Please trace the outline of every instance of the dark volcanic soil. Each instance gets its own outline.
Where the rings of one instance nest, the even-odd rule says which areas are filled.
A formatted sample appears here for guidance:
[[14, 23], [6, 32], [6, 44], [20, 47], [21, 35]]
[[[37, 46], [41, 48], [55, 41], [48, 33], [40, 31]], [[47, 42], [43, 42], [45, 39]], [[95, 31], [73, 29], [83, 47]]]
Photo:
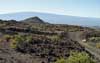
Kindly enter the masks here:
[[[69, 36], [68, 32], [84, 31], [85, 28], [78, 26], [61, 25], [47, 24], [35, 23], [31, 23], [19, 22], [12, 20], [8, 22], [9, 21], [2, 21], [1, 19], [0, 24], [0, 63], [52, 63], [57, 60], [57, 59], [62, 57], [67, 58], [70, 54], [71, 51], [85, 51], [83, 47], [76, 41], [72, 40], [73, 39]], [[32, 42], [26, 42], [26, 40], [22, 42], [20, 42], [20, 44], [15, 48], [11, 48], [9, 44], [13, 42], [8, 39], [9, 38], [5, 39], [4, 36], [2, 39], [2, 35], [3, 37], [4, 35], [8, 35], [12, 36], [17, 35], [23, 35], [28, 36], [32, 35], [32, 37], [35, 37], [36, 36], [37, 38], [34, 38], [30, 41]], [[60, 38], [56, 40], [49, 39], [46, 37], [44, 36], [49, 36], [51, 39], [53, 36], [57, 36], [57, 38], [60, 34]], [[37, 37], [39, 35], [40, 37]], [[75, 38], [74, 36], [73, 38]]]
[[[29, 43], [24, 43], [19, 46], [15, 49], [12, 49], [8, 47], [9, 48], [4, 47], [6, 48], [1, 48], [0, 51], [0, 63], [40, 63], [44, 62], [47, 63], [56, 61], [57, 58], [64, 57], [68, 57], [70, 52], [70, 51], [74, 50], [72, 51], [84, 51], [84, 48], [79, 44], [75, 41], [70, 40], [72, 39], [67, 38], [63, 38], [62, 40], [56, 42], [56, 41], [54, 42], [48, 39], [36, 39]], [[3, 43], [5, 42], [2, 43], [6, 44], [8, 42]]]

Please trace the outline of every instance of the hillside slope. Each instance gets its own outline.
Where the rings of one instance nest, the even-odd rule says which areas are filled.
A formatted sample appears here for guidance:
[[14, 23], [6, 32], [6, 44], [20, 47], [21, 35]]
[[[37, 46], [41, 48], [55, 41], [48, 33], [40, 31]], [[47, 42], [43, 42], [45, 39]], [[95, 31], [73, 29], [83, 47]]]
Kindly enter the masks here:
[[93, 30], [91, 29], [79, 26], [71, 25], [64, 25], [48, 24], [44, 23], [46, 24], [40, 23], [27, 23], [20, 21], [22, 22], [14, 21], [0, 21], [0, 62], [3, 63], [54, 63], [58, 58], [62, 57], [66, 58], [69, 57], [71, 51], [80, 51], [78, 52], [86, 51], [83, 46], [82, 46], [76, 41], [71, 39], [69, 36], [68, 32], [69, 32], [83, 31], [87, 29], [89, 30]]
[[22, 20], [23, 22], [30, 23], [43, 23], [41, 24], [45, 23], [43, 20], [38, 17], [32, 17]]

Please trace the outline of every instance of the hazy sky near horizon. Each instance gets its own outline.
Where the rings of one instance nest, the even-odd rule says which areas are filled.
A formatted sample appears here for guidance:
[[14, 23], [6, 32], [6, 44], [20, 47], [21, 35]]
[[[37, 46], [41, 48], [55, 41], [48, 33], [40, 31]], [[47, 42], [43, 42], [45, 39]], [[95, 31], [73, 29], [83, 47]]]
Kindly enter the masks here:
[[85, 17], [93, 17], [100, 18], [100, 0], [0, 0], [0, 14], [10, 13], [15, 12], [41, 12], [52, 13], [66, 15], [78, 16]]

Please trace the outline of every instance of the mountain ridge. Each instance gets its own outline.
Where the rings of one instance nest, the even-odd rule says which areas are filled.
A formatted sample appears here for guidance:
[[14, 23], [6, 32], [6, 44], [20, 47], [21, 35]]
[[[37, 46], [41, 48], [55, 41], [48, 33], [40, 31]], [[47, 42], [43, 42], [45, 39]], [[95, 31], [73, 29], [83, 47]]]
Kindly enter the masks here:
[[20, 20], [27, 23], [45, 23], [43, 20], [36, 16], [34, 17], [27, 18], [23, 20]]
[[6, 20], [10, 20], [13, 19], [18, 21], [23, 20], [30, 17], [33, 17], [37, 16], [43, 20], [43, 21], [55, 24], [64, 24], [77, 25], [90, 26], [99, 26], [100, 22], [100, 19], [98, 18], [94, 18], [82, 17], [74, 16], [60, 15], [47, 13], [33, 12], [18, 12], [16, 13], [12, 13], [4, 14], [0, 14], [0, 19]]

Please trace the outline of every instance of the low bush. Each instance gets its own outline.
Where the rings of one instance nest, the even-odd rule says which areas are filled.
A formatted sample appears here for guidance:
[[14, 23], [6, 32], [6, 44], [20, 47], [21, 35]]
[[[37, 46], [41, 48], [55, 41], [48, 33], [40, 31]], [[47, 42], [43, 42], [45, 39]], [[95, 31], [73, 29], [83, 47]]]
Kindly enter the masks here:
[[66, 59], [60, 59], [55, 62], [56, 63], [95, 63], [87, 53], [83, 52], [72, 52], [70, 56]]
[[100, 43], [96, 43], [96, 48], [100, 48]]

